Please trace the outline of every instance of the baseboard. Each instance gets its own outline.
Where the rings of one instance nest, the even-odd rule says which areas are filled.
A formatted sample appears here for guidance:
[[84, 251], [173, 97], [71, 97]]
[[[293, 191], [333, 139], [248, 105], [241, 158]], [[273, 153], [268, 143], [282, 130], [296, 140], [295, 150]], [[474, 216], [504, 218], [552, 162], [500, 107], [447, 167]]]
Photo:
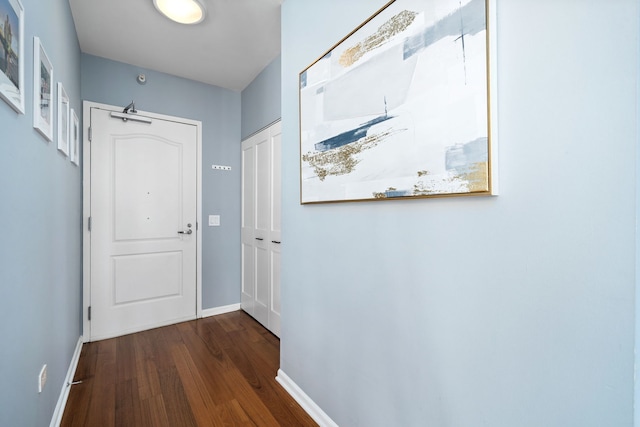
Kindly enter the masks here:
[[80, 336], [73, 354], [67, 374], [63, 383], [60, 395], [50, 423], [50, 427], [59, 427], [63, 416], [70, 390], [70, 386], [73, 381], [83, 345], [83, 337]]
[[202, 310], [202, 318], [223, 314], [233, 312], [241, 309], [240, 303], [237, 304], [233, 304], [225, 306], [211, 308]]
[[300, 387], [280, 369], [279, 369], [275, 379], [296, 401], [309, 415], [312, 419], [322, 427], [339, 427], [303, 390]]

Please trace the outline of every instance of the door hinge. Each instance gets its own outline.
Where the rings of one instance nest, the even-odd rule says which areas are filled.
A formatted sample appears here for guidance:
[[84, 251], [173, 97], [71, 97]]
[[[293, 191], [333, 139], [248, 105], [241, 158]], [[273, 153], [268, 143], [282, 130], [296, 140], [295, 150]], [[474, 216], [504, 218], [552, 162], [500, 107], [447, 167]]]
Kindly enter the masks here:
[[88, 309], [88, 320], [91, 321], [91, 308], [93, 307], [89, 306]]
[[89, 127], [88, 130], [88, 138], [91, 143], [92, 140], [92, 127]]
[[92, 225], [92, 218], [90, 217], [88, 217], [88, 231], [91, 231]]

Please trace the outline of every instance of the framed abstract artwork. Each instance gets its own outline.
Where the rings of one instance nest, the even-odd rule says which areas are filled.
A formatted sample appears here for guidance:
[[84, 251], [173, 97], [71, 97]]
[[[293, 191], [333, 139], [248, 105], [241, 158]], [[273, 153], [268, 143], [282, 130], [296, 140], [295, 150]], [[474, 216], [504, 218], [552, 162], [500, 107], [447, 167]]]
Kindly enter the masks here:
[[491, 43], [489, 35], [490, 0], [393, 0], [299, 74], [301, 204], [314, 203], [496, 194], [495, 167], [492, 150], [495, 142], [491, 136]]
[[33, 126], [49, 141], [53, 141], [53, 67], [38, 37], [34, 37], [34, 93], [33, 116]]
[[4, 99], [16, 112], [23, 114], [25, 110], [24, 85], [24, 9], [20, 0], [0, 0], [0, 98]]
[[69, 156], [70, 136], [69, 125], [70, 121], [69, 118], [70, 111], [69, 98], [61, 82], [58, 82], [57, 87], [57, 110], [58, 114], [57, 127], [57, 147], [65, 156]]

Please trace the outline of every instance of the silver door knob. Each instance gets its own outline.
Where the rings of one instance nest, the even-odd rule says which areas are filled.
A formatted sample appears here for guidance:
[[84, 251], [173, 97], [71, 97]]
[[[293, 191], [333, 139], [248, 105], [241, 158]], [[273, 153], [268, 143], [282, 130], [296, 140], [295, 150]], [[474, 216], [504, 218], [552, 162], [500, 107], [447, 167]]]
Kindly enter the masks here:
[[189, 235], [193, 233], [193, 230], [190, 229], [186, 231], [178, 231], [178, 234], [187, 234]]

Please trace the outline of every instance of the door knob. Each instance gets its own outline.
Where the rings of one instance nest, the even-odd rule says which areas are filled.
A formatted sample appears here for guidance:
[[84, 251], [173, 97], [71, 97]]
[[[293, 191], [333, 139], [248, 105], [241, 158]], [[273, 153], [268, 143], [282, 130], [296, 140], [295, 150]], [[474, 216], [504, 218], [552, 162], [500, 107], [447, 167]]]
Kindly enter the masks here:
[[186, 231], [178, 231], [178, 234], [187, 234], [189, 235], [193, 233], [193, 230], [190, 229]]

